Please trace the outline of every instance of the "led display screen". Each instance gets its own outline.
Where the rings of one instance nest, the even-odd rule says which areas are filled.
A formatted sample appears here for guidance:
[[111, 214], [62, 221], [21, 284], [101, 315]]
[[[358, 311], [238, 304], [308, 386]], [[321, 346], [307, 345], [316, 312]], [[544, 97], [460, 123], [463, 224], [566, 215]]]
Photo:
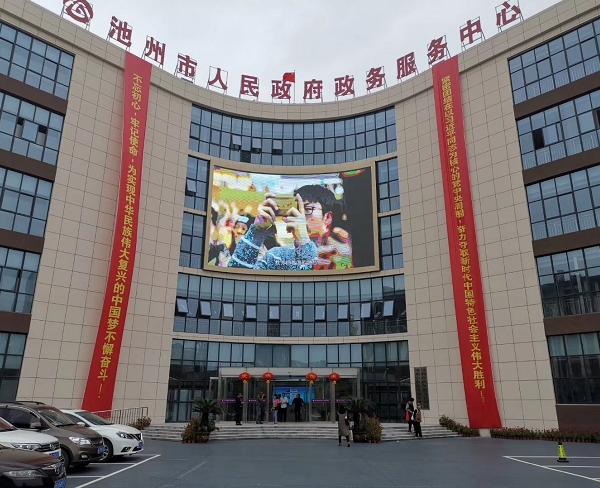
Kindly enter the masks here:
[[354, 269], [368, 267], [371, 271], [376, 264], [375, 254], [372, 174], [371, 166], [351, 171], [304, 175], [255, 173], [214, 166], [212, 174], [211, 211], [206, 248], [206, 269], [225, 268], [229, 270], [261, 270], [291, 272], [350, 272]]

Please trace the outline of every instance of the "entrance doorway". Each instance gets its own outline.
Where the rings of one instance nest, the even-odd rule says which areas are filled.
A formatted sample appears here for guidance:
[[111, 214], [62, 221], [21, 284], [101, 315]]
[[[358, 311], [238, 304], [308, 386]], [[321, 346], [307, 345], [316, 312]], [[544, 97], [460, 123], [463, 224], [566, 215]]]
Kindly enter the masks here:
[[[226, 410], [225, 420], [235, 420], [235, 398], [239, 392], [244, 393], [244, 385], [247, 389], [247, 394], [245, 410], [245, 417], [247, 422], [256, 422], [256, 399], [260, 391], [269, 397], [268, 410], [263, 416], [262, 421], [272, 421], [273, 417], [271, 409], [275, 395], [280, 395], [280, 399], [287, 398], [288, 406], [284, 415], [280, 414], [279, 422], [320, 422], [335, 421], [335, 404], [343, 403], [343, 399], [352, 396], [358, 396], [360, 389], [359, 370], [355, 368], [336, 368], [335, 372], [340, 375], [340, 379], [335, 386], [328, 380], [328, 375], [334, 371], [330, 369], [309, 368], [270, 368], [270, 372], [274, 375], [275, 379], [268, 384], [261, 378], [266, 368], [248, 368], [244, 370], [237, 368], [221, 368], [218, 377], [218, 396]], [[253, 378], [245, 386], [238, 376], [245, 371], [250, 373]], [[312, 371], [317, 374], [318, 378], [312, 385], [306, 380], [306, 374]], [[295, 410], [299, 403], [301, 404], [298, 418]], [[296, 397], [302, 400], [293, 404]]]

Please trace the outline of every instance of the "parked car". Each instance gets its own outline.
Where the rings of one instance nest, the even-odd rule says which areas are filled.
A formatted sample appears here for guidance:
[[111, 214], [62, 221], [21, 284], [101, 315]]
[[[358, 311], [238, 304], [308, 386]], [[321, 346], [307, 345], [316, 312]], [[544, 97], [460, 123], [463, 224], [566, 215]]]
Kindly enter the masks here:
[[114, 456], [128, 456], [143, 451], [144, 443], [142, 432], [135, 428], [126, 425], [114, 424], [94, 414], [84, 410], [61, 410], [75, 423], [81, 422], [87, 427], [99, 433], [104, 439], [105, 450], [102, 459], [103, 462], [107, 461]]
[[7, 421], [0, 417], [0, 447], [19, 449], [34, 451], [62, 460], [60, 445], [58, 439], [52, 436], [46, 434], [18, 429]]
[[101, 459], [104, 451], [104, 445], [102, 437], [96, 432], [83, 426], [78, 425], [58, 409], [39, 402], [13, 402], [9, 403], [0, 403], [0, 416], [8, 421], [17, 428], [31, 431], [40, 432], [56, 437], [60, 441], [60, 446], [66, 469], [70, 467], [82, 467]]
[[45, 488], [66, 488], [66, 470], [62, 461], [50, 456], [41, 453], [18, 449], [12, 449], [4, 447], [0, 447], [0, 487], [5, 488], [24, 488], [28, 487]]

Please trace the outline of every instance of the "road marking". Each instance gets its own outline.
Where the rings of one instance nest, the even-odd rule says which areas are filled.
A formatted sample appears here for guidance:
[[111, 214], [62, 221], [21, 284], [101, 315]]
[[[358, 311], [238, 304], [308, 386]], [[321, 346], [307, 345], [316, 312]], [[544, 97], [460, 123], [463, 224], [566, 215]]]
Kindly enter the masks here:
[[533, 466], [548, 470], [565, 474], [586, 479], [597, 482], [600, 482], [600, 478], [593, 478], [586, 476], [561, 470], [554, 468], [533, 463], [519, 459], [509, 456], [502, 456], [508, 459]]
[[95, 476], [87, 475], [78, 475], [72, 476], [74, 475], [68, 475], [68, 479], [79, 478], [98, 478], [102, 476], [100, 475]]
[[[538, 458], [542, 459], [543, 458], [555, 458], [558, 456], [526, 456], [515, 455], [511, 456], [505, 456], [503, 457], [518, 458]], [[574, 456], [569, 456], [570, 459], [600, 459], [600, 457], [594, 457]]]
[[161, 456], [162, 455], [158, 454], [148, 458], [133, 465], [131, 465], [104, 476], [98, 477], [98, 478], [73, 488], [82, 488], [93, 484], [128, 470], [152, 460]]
[[[600, 466], [576, 466], [570, 465], [572, 466], [568, 466], [569, 469], [576, 468], [593, 468], [600, 469]], [[544, 467], [556, 467], [554, 466], [541, 466]], [[564, 467], [567, 468], [567, 466]]]
[[140, 463], [121, 462], [104, 462], [100, 463], [91, 463], [89, 464], [96, 465], [133, 465], [138, 464]]
[[202, 466], [207, 463], [207, 460], [204, 461], [195, 467], [185, 472], [177, 478], [178, 480], [189, 474]]

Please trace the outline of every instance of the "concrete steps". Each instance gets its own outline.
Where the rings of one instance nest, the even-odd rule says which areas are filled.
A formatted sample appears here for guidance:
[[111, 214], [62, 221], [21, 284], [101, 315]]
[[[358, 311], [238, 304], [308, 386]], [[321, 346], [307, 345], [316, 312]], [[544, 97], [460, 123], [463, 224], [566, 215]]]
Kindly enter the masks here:
[[[241, 426], [237, 426], [230, 422], [218, 422], [219, 430], [211, 433], [211, 440], [269, 439], [323, 439], [332, 440], [337, 438], [337, 424], [327, 422], [313, 423], [281, 423], [277, 425], [265, 424], [260, 425], [247, 423]], [[182, 441], [180, 436], [185, 424], [163, 424], [161, 425], [153, 425], [144, 431], [144, 438], [149, 439], [171, 441]], [[414, 439], [414, 433], [408, 433], [406, 424], [383, 424], [382, 441], [397, 441]], [[422, 426], [423, 438], [435, 438], [458, 437], [456, 434], [438, 425]]]

